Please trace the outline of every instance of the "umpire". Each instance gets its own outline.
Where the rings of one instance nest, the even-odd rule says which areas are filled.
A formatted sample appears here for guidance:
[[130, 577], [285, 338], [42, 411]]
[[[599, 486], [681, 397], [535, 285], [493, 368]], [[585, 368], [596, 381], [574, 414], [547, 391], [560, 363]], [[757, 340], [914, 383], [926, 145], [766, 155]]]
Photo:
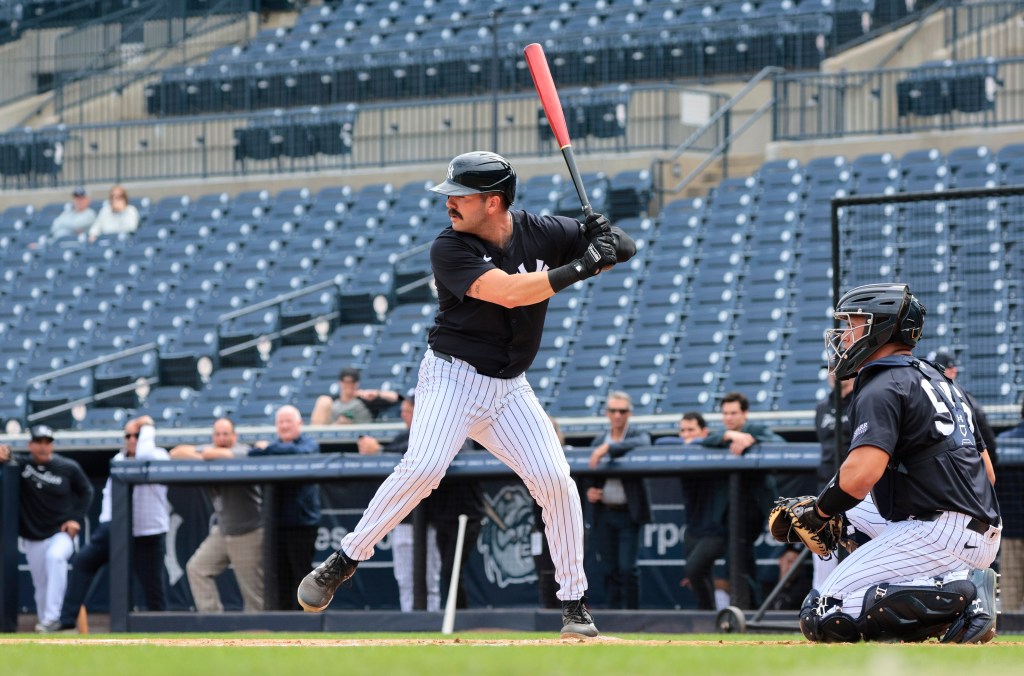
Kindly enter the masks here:
[[81, 530], [85, 514], [93, 496], [93, 487], [77, 462], [54, 453], [54, 431], [46, 425], [36, 425], [30, 430], [29, 453], [13, 455], [7, 446], [0, 445], [0, 463], [12, 462], [20, 467], [19, 520], [19, 535], [24, 539], [25, 551], [34, 588], [38, 621], [34, 629], [42, 634], [60, 630], [59, 616], [68, 578], [67, 563], [74, 551], [74, 539]]

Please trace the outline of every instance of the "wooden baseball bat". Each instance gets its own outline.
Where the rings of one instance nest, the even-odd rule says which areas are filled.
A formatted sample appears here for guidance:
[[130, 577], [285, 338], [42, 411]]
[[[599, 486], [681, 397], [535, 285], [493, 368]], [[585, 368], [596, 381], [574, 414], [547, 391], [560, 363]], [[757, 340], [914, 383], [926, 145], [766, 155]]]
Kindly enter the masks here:
[[536, 42], [525, 46], [524, 53], [536, 89], [550, 127], [562, 152], [563, 156], [581, 203], [584, 216], [588, 216], [593, 212], [575, 160], [570, 138], [562, 106], [542, 46]]

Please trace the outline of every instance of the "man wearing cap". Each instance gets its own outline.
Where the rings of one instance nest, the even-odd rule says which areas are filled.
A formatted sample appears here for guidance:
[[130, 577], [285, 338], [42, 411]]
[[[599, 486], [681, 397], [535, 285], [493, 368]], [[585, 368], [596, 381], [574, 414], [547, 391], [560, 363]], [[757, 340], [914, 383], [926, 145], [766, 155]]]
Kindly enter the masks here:
[[68, 578], [67, 563], [74, 551], [74, 539], [81, 530], [86, 510], [93, 496], [92, 486], [78, 463], [53, 452], [54, 434], [52, 429], [44, 424], [31, 427], [28, 454], [12, 455], [9, 447], [0, 445], [0, 463], [12, 462], [20, 467], [19, 520], [19, 535], [23, 538], [26, 556], [34, 588], [38, 622], [35, 628], [41, 634], [59, 629], [59, 616]]
[[[988, 422], [982, 406], [971, 393], [958, 384], [957, 388], [962, 392], [974, 414], [974, 419], [984, 440], [987, 447], [989, 457], [993, 466], [997, 463], [996, 436]], [[958, 365], [954, 356], [944, 352], [937, 352], [932, 360], [943, 372], [946, 378], [954, 382], [959, 372]]]
[[327, 395], [320, 396], [317, 400], [310, 418], [311, 425], [365, 424], [372, 422], [377, 411], [390, 406], [399, 401], [401, 397], [396, 392], [384, 390], [359, 390], [360, 370], [353, 368], [343, 368], [339, 374], [339, 395], [336, 400]]
[[89, 230], [98, 216], [91, 207], [86, 188], [78, 187], [73, 190], [71, 203], [65, 207], [64, 211], [54, 220], [51, 226], [51, 235], [53, 239], [71, 236], [75, 237]]

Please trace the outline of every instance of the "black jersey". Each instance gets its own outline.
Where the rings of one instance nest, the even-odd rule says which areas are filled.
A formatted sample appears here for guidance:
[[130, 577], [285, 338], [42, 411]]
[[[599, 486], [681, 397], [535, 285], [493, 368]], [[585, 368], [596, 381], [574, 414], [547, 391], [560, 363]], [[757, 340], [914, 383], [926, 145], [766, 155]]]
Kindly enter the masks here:
[[19, 536], [31, 540], [44, 540], [56, 533], [64, 522], [72, 519], [84, 524], [84, 515], [93, 497], [93, 488], [78, 463], [55, 453], [49, 463], [41, 464], [35, 463], [30, 455], [17, 454], [16, 459], [19, 466], [20, 481]]
[[521, 210], [511, 210], [513, 226], [511, 239], [505, 248], [498, 248], [474, 235], [456, 231], [450, 226], [438, 235], [431, 248], [431, 260], [439, 301], [439, 310], [429, 336], [429, 344], [434, 349], [466, 361], [484, 375], [507, 379], [520, 375], [531, 365], [540, 346], [548, 302], [544, 301], [532, 305], [509, 308], [467, 296], [466, 292], [481, 275], [496, 267], [510, 274], [549, 270], [563, 265], [583, 255], [588, 245], [578, 221], [567, 217], [535, 215]]
[[924, 516], [940, 511], [954, 511], [970, 515], [990, 524], [998, 523], [999, 511], [994, 489], [988, 479], [981, 454], [984, 442], [973, 420], [973, 413], [962, 394], [935, 366], [911, 356], [894, 355], [867, 364], [858, 375], [850, 411], [852, 435], [850, 447], [875, 446], [890, 454], [890, 461], [882, 477], [871, 492], [881, 515], [889, 520], [904, 520], [912, 516]]

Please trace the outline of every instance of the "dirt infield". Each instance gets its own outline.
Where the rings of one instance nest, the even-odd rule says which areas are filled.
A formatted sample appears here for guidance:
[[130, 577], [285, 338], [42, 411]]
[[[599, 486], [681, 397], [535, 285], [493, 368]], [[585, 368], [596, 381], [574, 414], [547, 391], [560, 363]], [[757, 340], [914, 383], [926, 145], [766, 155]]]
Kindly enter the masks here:
[[547, 646], [558, 645], [567, 646], [590, 645], [687, 646], [724, 644], [733, 645], [803, 645], [808, 643], [802, 640], [782, 641], [645, 640], [639, 639], [620, 639], [611, 637], [560, 639], [469, 639], [458, 637], [443, 639], [417, 638], [402, 639], [398, 638], [331, 639], [215, 638], [79, 638], [69, 636], [51, 637], [37, 636], [21, 638], [0, 638], [0, 645], [33, 643], [52, 645], [136, 645], [190, 647], [379, 647], [402, 646], [495, 646]]
[[[137, 645], [181, 647], [356, 647], [446, 646], [495, 647], [518, 646], [552, 646], [609, 645], [659, 647], [668, 646], [737, 646], [741, 645], [806, 646], [815, 645], [803, 640], [710, 640], [622, 639], [606, 636], [593, 639], [470, 639], [459, 637], [441, 639], [421, 638], [404, 638], [322, 639], [297, 638], [289, 639], [257, 638], [83, 638], [66, 636], [52, 637], [36, 636], [20, 638], [0, 638], [0, 646], [7, 644], [84, 645], [117, 646]], [[989, 646], [1024, 646], [1024, 640], [1001, 640]]]

